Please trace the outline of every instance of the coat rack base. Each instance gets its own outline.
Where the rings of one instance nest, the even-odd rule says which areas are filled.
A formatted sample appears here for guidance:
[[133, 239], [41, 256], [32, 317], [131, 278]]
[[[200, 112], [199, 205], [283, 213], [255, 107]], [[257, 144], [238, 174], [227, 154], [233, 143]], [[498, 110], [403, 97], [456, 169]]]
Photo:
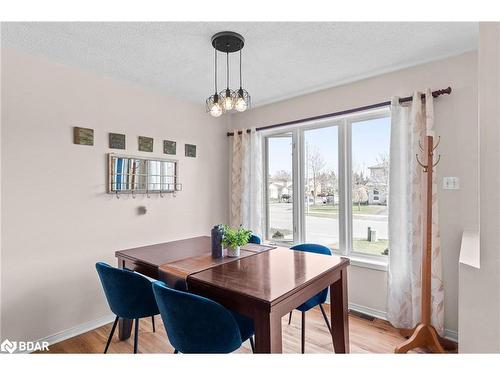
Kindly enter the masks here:
[[395, 353], [406, 353], [410, 350], [417, 348], [426, 348], [433, 353], [445, 353], [445, 347], [449, 345], [437, 334], [437, 332], [433, 326], [428, 324], [419, 323], [414, 329], [400, 329], [401, 336], [409, 337], [406, 341], [399, 345], [395, 349]]

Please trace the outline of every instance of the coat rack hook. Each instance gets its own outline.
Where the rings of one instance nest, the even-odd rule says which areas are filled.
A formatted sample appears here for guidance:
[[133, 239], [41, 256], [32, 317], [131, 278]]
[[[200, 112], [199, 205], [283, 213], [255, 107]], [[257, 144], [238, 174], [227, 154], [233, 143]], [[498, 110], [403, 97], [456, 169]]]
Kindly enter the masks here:
[[133, 189], [131, 192], [133, 200], [134, 198], [135, 200], [136, 196], [135, 192]]
[[439, 164], [441, 157], [441, 156], [439, 153], [437, 161], [433, 164], [433, 167], [435, 167]]
[[418, 142], [418, 145], [421, 151], [424, 152], [424, 149], [422, 145], [420, 139]]
[[433, 151], [439, 146], [441, 138], [442, 137], [438, 136], [438, 140], [434, 146], [432, 150]]
[[423, 164], [424, 163], [421, 163], [419, 159], [418, 154], [416, 154], [416, 160], [418, 164], [422, 167], [424, 172], [427, 172], [428, 166]]

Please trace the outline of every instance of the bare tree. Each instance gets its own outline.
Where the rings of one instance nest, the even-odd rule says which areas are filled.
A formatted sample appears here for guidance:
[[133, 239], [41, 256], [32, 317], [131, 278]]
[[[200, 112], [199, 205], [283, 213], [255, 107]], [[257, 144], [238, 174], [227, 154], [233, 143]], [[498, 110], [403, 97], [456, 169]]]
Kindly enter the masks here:
[[290, 182], [291, 180], [291, 175], [289, 171], [283, 170], [277, 170], [272, 178], [275, 181], [280, 181], [286, 183]]
[[333, 195], [337, 192], [338, 186], [337, 181], [337, 177], [334, 170], [331, 169], [323, 172], [320, 172], [318, 176], [318, 182], [322, 187], [322, 188], [326, 190], [321, 192], [328, 194], [326, 195]]
[[353, 194], [352, 198], [354, 203], [357, 203], [359, 212], [361, 209], [361, 203], [368, 201], [368, 194], [366, 186], [362, 185], [356, 185], [358, 186], [353, 186]]
[[376, 160], [377, 162], [377, 169], [376, 173], [373, 173], [370, 179], [373, 185], [376, 189], [387, 192], [389, 184], [389, 156], [385, 153], [380, 153]]
[[315, 201], [316, 196], [319, 185], [319, 177], [320, 173], [326, 164], [323, 157], [321, 153], [318, 149], [307, 144], [307, 161], [309, 173], [307, 177], [312, 179], [312, 186], [309, 187], [313, 188], [311, 192]]

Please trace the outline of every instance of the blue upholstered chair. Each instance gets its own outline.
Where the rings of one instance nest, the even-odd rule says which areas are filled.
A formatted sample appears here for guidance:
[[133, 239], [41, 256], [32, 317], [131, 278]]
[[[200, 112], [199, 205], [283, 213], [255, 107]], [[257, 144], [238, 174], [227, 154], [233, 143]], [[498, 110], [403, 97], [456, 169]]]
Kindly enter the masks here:
[[153, 285], [153, 290], [168, 337], [170, 342], [175, 349], [174, 353], [230, 353], [239, 348], [243, 342], [249, 338], [253, 349], [253, 342], [252, 338], [254, 331], [252, 320], [225, 308], [216, 302], [200, 296], [169, 288], [166, 284], [157, 280]]
[[[322, 305], [326, 300], [328, 292], [328, 288], [326, 288], [308, 300], [296, 309], [302, 312], [301, 345], [301, 352], [304, 353], [305, 347], [305, 313], [312, 308], [319, 305], [322, 314], [329, 331], [331, 332], [331, 327], [326, 314]], [[331, 250], [325, 246], [316, 244], [300, 244], [289, 248], [293, 250], [302, 251], [320, 254], [331, 255]], [[288, 324], [290, 324], [292, 316], [292, 311], [289, 315], [289, 320]]]
[[249, 243], [257, 244], [261, 244], [261, 238], [258, 236], [254, 234], [252, 234], [249, 240]]
[[134, 353], [137, 353], [138, 345], [138, 337], [139, 319], [151, 316], [153, 325], [153, 331], [155, 331], [154, 318], [159, 312], [151, 287], [151, 281], [144, 277], [130, 270], [114, 268], [103, 262], [97, 262], [96, 268], [110, 308], [116, 317], [109, 336], [104, 352], [106, 353], [111, 342], [119, 318], [131, 319], [135, 319], [134, 344]]

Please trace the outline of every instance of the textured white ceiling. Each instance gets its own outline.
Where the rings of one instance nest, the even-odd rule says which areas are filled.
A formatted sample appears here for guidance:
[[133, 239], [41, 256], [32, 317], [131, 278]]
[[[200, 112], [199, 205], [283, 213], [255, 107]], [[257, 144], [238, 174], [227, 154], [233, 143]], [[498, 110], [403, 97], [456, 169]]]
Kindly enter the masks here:
[[[211, 36], [216, 32], [229, 30], [241, 33], [246, 40], [243, 56], [243, 85], [251, 93], [254, 106], [271, 102], [370, 76], [462, 53], [477, 48], [478, 23], [319, 23], [273, 22], [229, 23], [185, 22], [137, 23], [99, 22], [89, 23], [69, 22], [65, 23], [2, 23], [2, 45], [29, 51], [58, 61], [122, 79], [126, 79], [162, 92], [202, 104], [207, 96], [213, 94], [213, 50], [210, 43]], [[231, 56], [231, 87], [237, 88], [237, 53]], [[221, 53], [220, 58], [219, 90], [225, 87], [225, 60]]]

